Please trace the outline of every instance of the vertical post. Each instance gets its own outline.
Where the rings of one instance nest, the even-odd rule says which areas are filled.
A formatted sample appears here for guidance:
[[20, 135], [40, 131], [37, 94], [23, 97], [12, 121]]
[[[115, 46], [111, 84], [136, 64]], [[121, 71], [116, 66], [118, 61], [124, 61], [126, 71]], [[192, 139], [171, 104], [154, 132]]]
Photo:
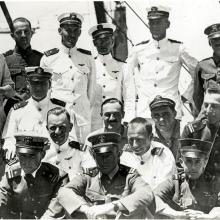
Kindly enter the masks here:
[[0, 5], [4, 14], [8, 24], [11, 32], [13, 32], [13, 25], [12, 20], [6, 5], [4, 1], [0, 1]]
[[106, 23], [107, 21], [104, 8], [104, 2], [102, 1], [94, 1], [95, 13], [96, 13], [97, 21], [98, 25], [100, 23]]

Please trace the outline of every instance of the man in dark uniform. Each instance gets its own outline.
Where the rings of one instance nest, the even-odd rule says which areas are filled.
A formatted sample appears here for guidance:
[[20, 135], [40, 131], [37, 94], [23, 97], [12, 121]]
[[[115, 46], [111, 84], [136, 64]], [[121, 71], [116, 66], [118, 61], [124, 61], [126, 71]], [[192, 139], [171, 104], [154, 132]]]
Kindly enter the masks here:
[[200, 119], [194, 121], [189, 123], [185, 126], [182, 134], [182, 138], [194, 138], [202, 140], [209, 141], [213, 142], [213, 145], [209, 161], [207, 167], [207, 171], [208, 169], [210, 173], [214, 175], [220, 175], [220, 147], [219, 149], [220, 141], [220, 128], [219, 130], [220, 122], [220, 89], [216, 88], [211, 89], [210, 87], [206, 92], [204, 99], [204, 103], [203, 105], [204, 107], [203, 112]]
[[195, 74], [193, 98], [197, 109], [197, 114], [200, 112], [204, 97], [204, 94], [208, 87], [209, 88], [215, 87], [220, 88], [220, 23], [218, 24], [214, 24], [210, 26], [207, 27], [204, 31], [205, 34], [208, 35], [209, 44], [212, 48], [213, 52], [213, 56], [205, 59], [199, 62], [196, 68]]
[[40, 66], [40, 60], [43, 54], [38, 51], [32, 49], [30, 44], [33, 33], [31, 27], [30, 21], [22, 17], [20, 17], [13, 20], [13, 32], [11, 35], [14, 40], [16, 44], [14, 50], [7, 51], [4, 55], [11, 74], [12, 79], [15, 84], [15, 88], [16, 92], [14, 97], [8, 100], [5, 106], [5, 110], [6, 114], [7, 114], [12, 106], [19, 101], [28, 99], [30, 96], [30, 92], [27, 86], [25, 70], [24, 71], [25, 67], [32, 66]]
[[58, 198], [60, 203], [70, 215], [73, 214], [81, 213], [85, 214], [87, 218], [113, 218], [126, 215], [126, 218], [144, 218], [152, 216], [150, 211], [154, 211], [154, 197], [150, 187], [147, 183], [145, 183], [135, 170], [133, 170], [128, 167], [119, 164], [119, 149], [120, 135], [114, 132], [102, 133], [90, 137], [89, 140], [92, 144], [92, 149], [98, 166], [97, 170], [89, 170], [75, 177], [74, 181], [72, 181], [59, 191]]
[[0, 183], [0, 217], [5, 218], [27, 219], [29, 218], [33, 219], [40, 218], [59, 218], [64, 217], [64, 210], [59, 204], [56, 197], [58, 191], [61, 186], [67, 183], [68, 179], [66, 173], [59, 171], [59, 169], [50, 164], [42, 162], [41, 161], [45, 154], [45, 150], [49, 148], [48, 144], [49, 142], [47, 138], [40, 136], [27, 135], [23, 134], [16, 135], [16, 145], [17, 153], [20, 163], [14, 164], [12, 165], [10, 170], [7, 171]]
[[154, 134], [154, 138], [153, 140], [161, 143], [166, 146], [170, 149], [174, 156], [174, 158], [177, 158], [178, 148], [178, 140], [180, 137], [180, 120], [179, 120], [175, 118], [177, 113], [175, 109], [175, 102], [169, 98], [165, 98], [161, 96], [156, 96], [152, 102], [150, 104], [151, 116], [154, 121], [155, 124], [153, 132]]
[[[219, 198], [220, 192], [220, 180], [218, 177], [210, 175], [205, 169], [208, 161], [212, 146], [212, 142], [203, 141], [196, 139], [186, 138], [188, 139], [180, 139], [180, 150], [181, 156], [180, 161], [184, 170], [179, 174], [180, 188], [180, 198], [179, 202], [174, 209], [168, 206], [164, 207], [160, 213], [170, 217], [177, 218], [184, 217], [185, 212], [185, 218], [195, 219], [212, 219], [220, 217], [220, 208], [218, 208], [220, 204]], [[165, 194], [161, 197], [164, 199], [164, 203], [168, 201], [164, 196], [169, 194], [172, 195], [172, 193], [164, 190]], [[166, 184], [160, 187], [166, 190]]]

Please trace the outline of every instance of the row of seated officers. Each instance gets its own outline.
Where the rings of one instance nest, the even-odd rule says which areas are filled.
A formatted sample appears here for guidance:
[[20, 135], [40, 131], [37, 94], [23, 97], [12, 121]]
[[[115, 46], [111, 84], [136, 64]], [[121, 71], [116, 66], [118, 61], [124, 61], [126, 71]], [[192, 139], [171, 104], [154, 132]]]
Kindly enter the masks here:
[[[32, 93], [32, 103], [36, 99], [43, 98], [44, 105], [38, 107], [45, 112], [45, 121], [39, 122], [39, 129], [42, 133], [36, 135], [35, 130], [12, 133], [14, 148], [12, 153], [17, 156], [11, 161], [7, 150], [2, 158], [2, 179], [0, 185], [0, 213], [3, 218], [119, 218], [160, 218], [164, 216], [174, 218], [214, 218], [219, 216], [218, 203], [219, 184], [217, 148], [214, 144], [218, 136], [220, 101], [220, 91], [216, 89], [209, 89], [205, 95], [203, 111], [199, 120], [188, 124], [184, 130], [185, 138], [176, 140], [178, 145], [170, 145], [169, 141], [163, 144], [162, 139], [158, 139], [160, 132], [164, 132], [168, 126], [176, 124], [175, 113], [175, 102], [170, 99], [158, 96], [149, 104], [155, 123], [152, 127], [151, 121], [140, 117], [132, 119], [128, 126], [121, 123], [124, 115], [122, 102], [114, 98], [106, 100], [102, 103], [101, 112], [104, 122], [104, 127], [88, 136], [85, 145], [81, 145], [77, 142], [70, 141], [70, 133], [73, 126], [69, 112], [63, 107], [65, 103], [49, 98], [48, 91], [50, 85], [51, 71], [46, 68], [35, 67], [26, 69]], [[15, 130], [22, 122], [29, 126], [33, 126], [28, 115], [35, 110], [27, 101], [16, 105], [9, 115], [9, 123], [13, 125], [9, 130]], [[214, 134], [210, 133], [212, 128], [216, 128]]]

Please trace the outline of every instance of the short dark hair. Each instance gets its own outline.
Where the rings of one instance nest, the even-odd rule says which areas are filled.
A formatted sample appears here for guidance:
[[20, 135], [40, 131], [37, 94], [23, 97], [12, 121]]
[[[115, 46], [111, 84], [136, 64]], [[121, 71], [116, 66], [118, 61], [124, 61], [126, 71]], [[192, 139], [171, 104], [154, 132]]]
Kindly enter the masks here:
[[130, 127], [131, 125], [135, 125], [139, 124], [137, 125], [142, 125], [144, 126], [146, 131], [148, 135], [151, 135], [152, 133], [152, 126], [151, 122], [147, 119], [141, 117], [137, 117], [133, 119], [132, 119], [128, 125]]
[[70, 115], [68, 111], [63, 107], [56, 107], [52, 109], [50, 109], [47, 113], [47, 118], [46, 122], [48, 123], [49, 114], [50, 115], [54, 115], [58, 116], [64, 113], [65, 115], [66, 113], [66, 116], [69, 122], [70, 122]]
[[13, 25], [13, 32], [14, 30], [14, 24], [18, 21], [28, 23], [29, 26], [31, 30], [32, 26], [31, 28], [31, 22], [27, 19], [23, 17], [19, 17], [17, 18], [12, 21]]
[[122, 107], [121, 108], [122, 113], [124, 111], [124, 107], [123, 102], [122, 102], [116, 98], [108, 98], [110, 99], [106, 99], [101, 105], [101, 115], [103, 111], [103, 107], [105, 104], [112, 103], [120, 103], [118, 104]]

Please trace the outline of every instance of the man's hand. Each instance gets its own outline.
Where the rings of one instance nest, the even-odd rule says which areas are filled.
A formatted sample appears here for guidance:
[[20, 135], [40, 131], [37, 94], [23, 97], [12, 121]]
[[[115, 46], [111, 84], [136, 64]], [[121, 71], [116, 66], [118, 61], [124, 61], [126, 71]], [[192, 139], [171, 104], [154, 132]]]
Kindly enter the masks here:
[[7, 149], [5, 149], [5, 158], [6, 160], [10, 160], [14, 158], [15, 156], [16, 150], [16, 146], [12, 144], [11, 145], [7, 145]]
[[102, 215], [108, 214], [113, 211], [114, 211], [114, 205], [111, 203], [106, 203], [108, 204], [101, 205], [97, 205], [89, 207], [87, 206], [85, 210], [84, 211], [84, 212], [86, 215], [88, 219], [95, 219], [102, 218], [103, 220], [103, 216]]
[[204, 219], [208, 218], [208, 215], [202, 212], [203, 211], [196, 210], [188, 209], [184, 211], [187, 215], [189, 219], [193, 220], [194, 219], [201, 219], [199, 218]]

